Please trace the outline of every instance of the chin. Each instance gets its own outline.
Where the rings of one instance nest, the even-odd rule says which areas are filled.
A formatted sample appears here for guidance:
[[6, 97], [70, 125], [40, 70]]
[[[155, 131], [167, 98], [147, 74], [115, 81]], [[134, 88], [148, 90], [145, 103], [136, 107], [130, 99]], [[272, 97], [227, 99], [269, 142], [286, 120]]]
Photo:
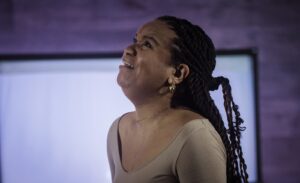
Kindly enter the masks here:
[[127, 88], [129, 87], [129, 83], [123, 78], [119, 76], [121, 75], [118, 75], [117, 80], [118, 85], [122, 88], [122, 89]]

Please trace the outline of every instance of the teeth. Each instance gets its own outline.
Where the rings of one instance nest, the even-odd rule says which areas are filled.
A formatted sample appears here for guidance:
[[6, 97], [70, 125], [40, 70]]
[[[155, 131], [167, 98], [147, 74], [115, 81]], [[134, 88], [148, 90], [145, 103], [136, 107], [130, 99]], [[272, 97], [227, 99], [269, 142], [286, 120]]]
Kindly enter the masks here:
[[126, 62], [124, 62], [124, 65], [129, 68], [132, 69], [135, 67], [133, 65]]

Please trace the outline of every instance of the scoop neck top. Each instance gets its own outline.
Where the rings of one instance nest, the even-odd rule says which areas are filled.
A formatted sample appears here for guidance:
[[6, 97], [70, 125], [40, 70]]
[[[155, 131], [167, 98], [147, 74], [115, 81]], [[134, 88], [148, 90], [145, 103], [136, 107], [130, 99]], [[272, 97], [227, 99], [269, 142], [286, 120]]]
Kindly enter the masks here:
[[[189, 175], [182, 175], [179, 171], [192, 168], [193, 170], [200, 164], [199, 174], [204, 174], [201, 172], [210, 172], [211, 167], [215, 168], [215, 166], [200, 167], [208, 163], [204, 163], [202, 162], [212, 158], [204, 158], [213, 155], [216, 166], [223, 171], [218, 179], [223, 179], [225, 174], [225, 183], [226, 181], [226, 153], [225, 148], [219, 135], [211, 124], [207, 119], [195, 119], [185, 123], [172, 139], [169, 144], [164, 147], [159, 154], [152, 158], [150, 161], [146, 162], [139, 167], [129, 172], [124, 169], [122, 163], [120, 153], [121, 144], [119, 136], [119, 126], [122, 116], [113, 122], [109, 131], [107, 141], [107, 150], [109, 162], [111, 170], [112, 180], [113, 183], [151, 183], [155, 182], [162, 183], [174, 183], [183, 182], [182, 178], [188, 176], [194, 179], [190, 171]], [[195, 168], [190, 165], [185, 165], [184, 161], [189, 161], [195, 164]], [[198, 157], [197, 156], [201, 156], [203, 160], [197, 161]], [[198, 179], [204, 179], [202, 178], [197, 175]], [[197, 155], [195, 158], [191, 155]], [[219, 183], [218, 181], [213, 183]]]

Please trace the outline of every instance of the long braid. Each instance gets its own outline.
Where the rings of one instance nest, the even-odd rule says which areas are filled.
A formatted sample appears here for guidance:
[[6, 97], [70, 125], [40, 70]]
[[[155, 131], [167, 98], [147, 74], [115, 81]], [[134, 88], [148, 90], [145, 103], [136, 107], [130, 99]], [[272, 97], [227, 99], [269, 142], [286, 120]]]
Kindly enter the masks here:
[[[232, 153], [231, 152], [233, 151], [228, 151], [227, 149], [233, 149], [232, 145], [228, 139], [227, 135], [227, 131], [224, 125], [220, 114], [213, 100], [208, 93], [203, 89], [204, 85], [204, 81], [199, 78], [201, 77], [195, 76], [191, 73], [190, 77], [188, 81], [190, 83], [191, 93], [196, 104], [197, 102], [198, 106], [198, 110], [197, 112], [203, 115], [207, 118], [209, 119], [209, 120], [220, 135], [226, 149], [227, 158], [228, 159], [227, 164], [227, 169], [228, 167], [227, 173], [231, 172], [234, 170], [231, 165], [230, 163], [234, 161], [234, 157]], [[232, 182], [232, 175], [228, 173], [227, 178], [227, 182]], [[199, 106], [208, 106], [206, 107], [201, 107]], [[206, 98], [210, 98], [207, 101]], [[192, 88], [197, 88], [196, 90]]]
[[[248, 183], [248, 175], [246, 170], [247, 168], [240, 143], [241, 132], [244, 128], [240, 126], [243, 122], [240, 116], [237, 105], [233, 101], [231, 93], [231, 87], [227, 78], [221, 77], [213, 78], [212, 73], [215, 67], [215, 49], [211, 40], [200, 27], [192, 24], [189, 21], [169, 16], [164, 16], [157, 19], [168, 24], [172, 30], [179, 36], [173, 40], [172, 51], [172, 61], [175, 66], [181, 63], [185, 63], [189, 66], [191, 71], [189, 75], [177, 88], [172, 99], [172, 106], [185, 106], [209, 119], [209, 120], [219, 134], [223, 142], [226, 149], [227, 161], [226, 165], [227, 169], [227, 182], [232, 183]], [[219, 111], [209, 93], [209, 90], [213, 91], [217, 89], [219, 85], [222, 85], [222, 89], [224, 100], [224, 105], [227, 117], [228, 125], [228, 131], [226, 128]], [[233, 115], [233, 111], [235, 116], [235, 121], [233, 121]]]
[[232, 147], [231, 153], [234, 159], [233, 164], [235, 172], [234, 171], [235, 176], [241, 176], [238, 170], [238, 163], [237, 159], [238, 157], [235, 151], [238, 147], [238, 144], [233, 142], [237, 141], [236, 140], [236, 129], [233, 123], [232, 118], [232, 113], [231, 102], [228, 94], [228, 90], [229, 82], [228, 80], [224, 78], [223, 80], [223, 77], [221, 83], [222, 87], [224, 96], [224, 105], [228, 122], [228, 127], [229, 127], [228, 131], [229, 135], [229, 140], [231, 141]]
[[232, 116], [233, 115], [229, 115], [232, 117], [227, 121], [231, 121], [232, 127], [233, 128], [229, 129], [231, 131], [230, 134], [232, 140], [237, 142], [236, 145], [237, 145], [235, 149], [237, 151], [233, 153], [235, 153], [239, 156], [240, 160], [239, 164], [239, 168], [241, 171], [241, 176], [243, 180], [247, 180], [248, 179], [248, 175], [246, 171], [247, 167], [247, 166], [243, 157], [243, 153], [240, 144], [241, 131], [245, 130], [245, 127], [243, 127], [239, 126], [243, 123], [243, 121], [240, 116], [240, 114], [238, 110], [238, 106], [234, 103], [231, 92], [231, 87], [229, 83], [229, 80], [225, 78], [222, 78], [223, 82], [221, 83], [222, 85], [224, 96], [224, 101], [226, 101], [225, 109], [226, 107], [227, 109], [225, 110], [230, 112], [233, 110], [235, 114], [235, 122], [233, 121]]

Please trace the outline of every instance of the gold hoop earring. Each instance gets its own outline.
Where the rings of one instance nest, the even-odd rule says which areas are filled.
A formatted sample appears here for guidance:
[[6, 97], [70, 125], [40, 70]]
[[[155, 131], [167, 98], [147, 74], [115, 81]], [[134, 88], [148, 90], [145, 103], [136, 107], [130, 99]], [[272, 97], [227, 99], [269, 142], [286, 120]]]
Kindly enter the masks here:
[[176, 88], [176, 85], [175, 84], [171, 84], [168, 88], [170, 93], [174, 93]]

